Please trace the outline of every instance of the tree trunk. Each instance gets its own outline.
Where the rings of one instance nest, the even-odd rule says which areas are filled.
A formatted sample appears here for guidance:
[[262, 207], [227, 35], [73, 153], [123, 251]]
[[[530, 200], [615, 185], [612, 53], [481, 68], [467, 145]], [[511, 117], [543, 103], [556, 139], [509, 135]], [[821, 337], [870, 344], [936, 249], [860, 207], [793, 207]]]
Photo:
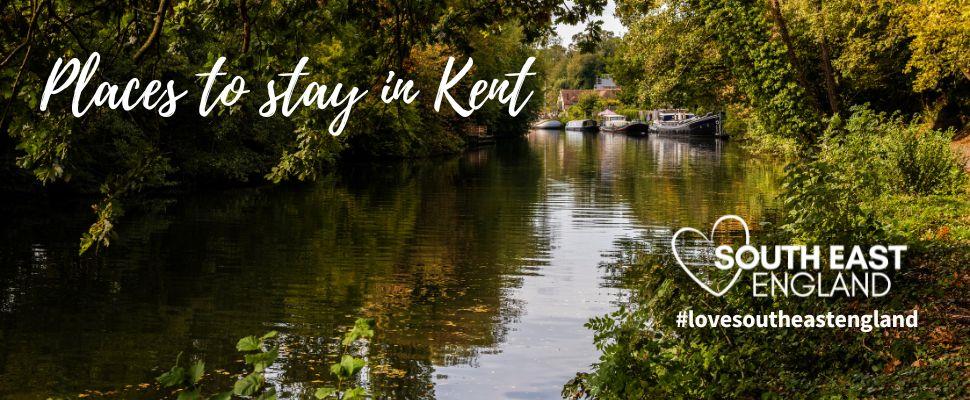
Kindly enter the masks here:
[[831, 111], [833, 115], [840, 113], [840, 104], [832, 66], [830, 58], [829, 48], [827, 40], [823, 37], [821, 41], [822, 70], [824, 77], [826, 91]]
[[781, 37], [782, 41], [786, 48], [786, 52], [790, 63], [796, 74], [796, 78], [815, 108], [817, 112], [822, 112], [821, 104], [815, 90], [809, 83], [803, 68], [796, 55], [793, 41], [788, 30], [786, 22], [781, 12], [781, 8], [778, 0], [768, 0], [770, 12]]
[[824, 78], [825, 87], [830, 108], [833, 115], [840, 114], [840, 105], [838, 92], [834, 77], [829, 46], [827, 39], [827, 33], [821, 1], [816, 1], [816, 9], [821, 19], [820, 48], [821, 51], [822, 71]]
[[239, 8], [240, 16], [243, 22], [243, 33], [241, 51], [243, 54], [248, 53], [250, 45], [251, 33], [251, 27], [250, 18], [248, 14], [247, 0], [239, 0]]
[[147, 50], [154, 44], [161, 32], [164, 21], [165, 14], [168, 7], [169, 0], [160, 0], [158, 10], [155, 19], [153, 29], [146, 41], [136, 52], [132, 57], [133, 61], [137, 63]]

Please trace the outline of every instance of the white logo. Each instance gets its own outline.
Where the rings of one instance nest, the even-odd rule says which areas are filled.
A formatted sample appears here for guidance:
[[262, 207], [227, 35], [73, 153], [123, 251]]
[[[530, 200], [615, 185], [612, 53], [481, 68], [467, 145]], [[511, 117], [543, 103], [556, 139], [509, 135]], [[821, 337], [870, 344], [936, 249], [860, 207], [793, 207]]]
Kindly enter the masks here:
[[[888, 293], [892, 285], [889, 270], [901, 270], [902, 254], [908, 247], [904, 245], [880, 245], [854, 246], [830, 245], [825, 247], [798, 245], [752, 246], [748, 223], [738, 215], [725, 215], [716, 220], [709, 236], [691, 227], [684, 227], [675, 232], [671, 239], [671, 248], [676, 261], [692, 280], [709, 293], [718, 297], [722, 296], [737, 283], [743, 271], [751, 271], [751, 288], [753, 297], [795, 296], [800, 297], [816, 296], [821, 297], [854, 297], [858, 295], [869, 297], [882, 297]], [[729, 283], [717, 290], [692, 271], [684, 261], [677, 243], [679, 236], [687, 232], [696, 234], [703, 238], [702, 242], [714, 247], [713, 255], [716, 259], [711, 266], [707, 261], [690, 264], [692, 266], [715, 267], [714, 271], [734, 271]], [[743, 229], [745, 243], [737, 248], [725, 244], [717, 245], [714, 240], [718, 225], [727, 220], [737, 221]]]
[[706, 236], [700, 231], [691, 227], [686, 227], [682, 228], [675, 233], [671, 240], [671, 245], [674, 256], [680, 266], [688, 275], [695, 282], [704, 289], [715, 296], [720, 297], [730, 289], [737, 282], [743, 269], [737, 268], [730, 282], [718, 291], [716, 291], [709, 285], [700, 279], [689, 269], [680, 256], [677, 247], [677, 240], [680, 235], [685, 232], [693, 232], [703, 237], [705, 241], [714, 245], [713, 239], [717, 228], [720, 223], [726, 220], [735, 220], [739, 222], [744, 229], [745, 241], [745, 245], [750, 245], [750, 235], [748, 227], [745, 221], [741, 217], [734, 215], [725, 215], [718, 219], [714, 224], [712, 228], [710, 237]]

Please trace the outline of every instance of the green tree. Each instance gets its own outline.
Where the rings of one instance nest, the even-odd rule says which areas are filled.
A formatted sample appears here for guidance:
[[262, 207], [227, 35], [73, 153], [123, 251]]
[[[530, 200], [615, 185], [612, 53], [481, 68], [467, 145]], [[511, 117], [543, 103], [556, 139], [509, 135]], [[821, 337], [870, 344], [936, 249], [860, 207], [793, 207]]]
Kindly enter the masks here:
[[[261, 84], [292, 68], [299, 57], [309, 57], [307, 81], [342, 82], [373, 90], [391, 70], [404, 77], [419, 76], [419, 57], [475, 56], [482, 66], [466, 79], [494, 79], [496, 73], [515, 72], [532, 52], [529, 46], [548, 37], [554, 22], [577, 23], [602, 11], [605, 0], [582, 0], [571, 5], [547, 0], [538, 2], [392, 1], [271, 2], [186, 0], [182, 1], [158, 0], [146, 6], [118, 0], [31, 0], [1, 3], [0, 46], [0, 167], [6, 172], [26, 170], [42, 185], [64, 185], [103, 197], [94, 208], [98, 219], [82, 242], [81, 249], [108, 243], [114, 221], [124, 213], [123, 203], [145, 191], [167, 190], [170, 186], [210, 186], [262, 180], [311, 179], [340, 157], [417, 156], [457, 150], [462, 146], [465, 127], [482, 124], [502, 134], [525, 125], [536, 109], [530, 108], [516, 119], [500, 118], [493, 107], [460, 124], [452, 115], [432, 113], [429, 102], [388, 106], [373, 100], [361, 104], [344, 135], [336, 138], [325, 132], [335, 110], [302, 110], [289, 117], [262, 118], [258, 114], [258, 100], [267, 98]], [[85, 57], [99, 51], [103, 61], [95, 81], [171, 79], [180, 89], [199, 85], [195, 74], [207, 70], [221, 55], [228, 58], [223, 70], [246, 79], [252, 91], [243, 101], [203, 119], [186, 107], [168, 119], [147, 111], [116, 112], [100, 109], [79, 118], [66, 115], [69, 96], [55, 96], [48, 112], [38, 111], [38, 95], [55, 60], [64, 57]], [[199, 91], [191, 91], [181, 104], [197, 103]]]
[[913, 2], [897, 1], [878, 2], [794, 0], [769, 0], [761, 3], [726, 0], [690, 0], [653, 1], [631, 0], [618, 2], [618, 14], [631, 29], [609, 67], [622, 87], [630, 88], [645, 106], [686, 106], [699, 109], [726, 108], [735, 125], [746, 126], [749, 136], [795, 139], [811, 149], [827, 119], [861, 103], [880, 111], [919, 115], [935, 126], [961, 129], [967, 122], [970, 94], [965, 57], [956, 56], [969, 39], [966, 16], [950, 3], [926, 0]]

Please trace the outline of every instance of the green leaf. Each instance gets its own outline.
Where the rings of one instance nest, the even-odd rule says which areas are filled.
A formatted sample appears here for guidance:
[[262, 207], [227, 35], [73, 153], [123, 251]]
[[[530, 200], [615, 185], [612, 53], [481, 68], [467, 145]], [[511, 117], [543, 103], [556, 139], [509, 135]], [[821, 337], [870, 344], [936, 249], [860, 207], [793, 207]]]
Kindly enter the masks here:
[[[339, 364], [336, 364], [338, 371], [337, 375], [343, 377], [351, 377], [366, 365], [366, 362], [362, 359], [357, 358], [349, 355], [344, 355]], [[334, 367], [331, 367], [331, 371], [334, 372]]]
[[238, 351], [252, 351], [259, 350], [259, 340], [254, 336], [248, 336], [240, 339], [237, 343], [236, 347]]
[[358, 387], [345, 391], [342, 400], [362, 399], [366, 398], [367, 394], [366, 390], [361, 387]]
[[366, 318], [359, 318], [355, 321], [355, 325], [351, 330], [346, 333], [342, 343], [344, 346], [348, 346], [358, 339], [369, 338], [373, 336], [374, 332], [372, 328], [375, 320]]
[[157, 382], [164, 387], [170, 387], [178, 385], [182, 383], [185, 376], [185, 372], [184, 368], [175, 365], [172, 369], [156, 378]]
[[268, 332], [258, 339], [261, 341], [275, 337], [278, 335], [278, 332], [274, 330], [269, 332]]
[[317, 389], [314, 395], [315, 398], [320, 400], [325, 399], [336, 394], [337, 390], [331, 387], [325, 387]]
[[263, 375], [260, 373], [253, 373], [234, 383], [233, 393], [242, 396], [250, 396], [259, 391], [265, 381]]
[[342, 370], [341, 365], [340, 363], [336, 363], [331, 365], [330, 370], [332, 374], [340, 378], [345, 378], [342, 374]]
[[224, 392], [213, 395], [207, 400], [231, 400], [232, 394], [232, 392]]
[[278, 358], [278, 348], [274, 348], [269, 351], [265, 352], [244, 355], [245, 362], [253, 366], [256, 372], [262, 372], [267, 367], [273, 364]]
[[186, 390], [179, 393], [177, 400], [201, 400], [202, 398], [200, 393], [200, 389], [197, 388], [192, 390]]
[[189, 367], [187, 371], [187, 378], [193, 385], [199, 383], [204, 373], [205, 365], [203, 361], [199, 360]]

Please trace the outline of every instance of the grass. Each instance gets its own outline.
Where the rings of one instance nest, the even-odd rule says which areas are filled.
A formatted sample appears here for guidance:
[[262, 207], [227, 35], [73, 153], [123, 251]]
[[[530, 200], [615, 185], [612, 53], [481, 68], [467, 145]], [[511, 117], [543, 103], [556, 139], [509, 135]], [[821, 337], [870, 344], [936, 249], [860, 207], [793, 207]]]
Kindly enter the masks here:
[[970, 190], [953, 195], [933, 195], [923, 196], [899, 194], [887, 195], [869, 204], [880, 220], [884, 221], [886, 225], [893, 234], [901, 239], [915, 241], [927, 241], [934, 240], [947, 241], [958, 244], [970, 245]]

